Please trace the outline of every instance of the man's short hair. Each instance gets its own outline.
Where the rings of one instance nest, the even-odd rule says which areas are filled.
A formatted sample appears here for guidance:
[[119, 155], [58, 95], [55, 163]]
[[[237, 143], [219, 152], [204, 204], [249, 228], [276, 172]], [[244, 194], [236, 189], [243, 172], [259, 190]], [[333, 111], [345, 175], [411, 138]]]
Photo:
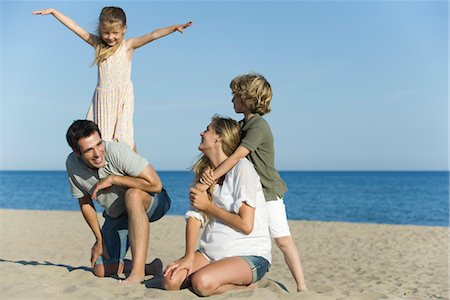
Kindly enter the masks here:
[[68, 130], [66, 134], [66, 139], [69, 145], [74, 151], [78, 152], [80, 151], [78, 142], [80, 138], [88, 137], [97, 132], [101, 139], [101, 133], [99, 129], [97, 124], [92, 121], [86, 120], [77, 120], [72, 123]]

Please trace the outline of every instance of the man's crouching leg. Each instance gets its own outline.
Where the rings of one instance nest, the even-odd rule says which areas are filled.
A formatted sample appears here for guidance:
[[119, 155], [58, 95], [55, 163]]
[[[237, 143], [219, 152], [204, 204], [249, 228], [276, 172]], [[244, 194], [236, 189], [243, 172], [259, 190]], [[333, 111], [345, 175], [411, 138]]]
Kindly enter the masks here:
[[130, 188], [126, 191], [125, 198], [125, 204], [128, 217], [128, 231], [133, 263], [132, 269], [129, 277], [124, 282], [139, 283], [143, 281], [145, 276], [145, 265], [149, 239], [149, 221], [146, 212], [153, 198], [147, 192], [134, 188]]

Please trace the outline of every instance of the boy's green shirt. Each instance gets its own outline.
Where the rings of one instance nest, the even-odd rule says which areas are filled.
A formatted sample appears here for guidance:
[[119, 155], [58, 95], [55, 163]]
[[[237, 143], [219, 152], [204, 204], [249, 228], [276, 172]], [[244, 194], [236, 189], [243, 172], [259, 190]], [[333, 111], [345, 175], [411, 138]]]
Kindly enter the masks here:
[[254, 114], [247, 122], [245, 119], [240, 121], [242, 136], [240, 145], [251, 151], [247, 157], [254, 165], [257, 172], [260, 178], [264, 194], [266, 201], [277, 200], [277, 196], [283, 198], [285, 192], [287, 192], [287, 187], [285, 183], [281, 178], [278, 172], [275, 168], [274, 159], [274, 139], [269, 125], [265, 119], [259, 114]]

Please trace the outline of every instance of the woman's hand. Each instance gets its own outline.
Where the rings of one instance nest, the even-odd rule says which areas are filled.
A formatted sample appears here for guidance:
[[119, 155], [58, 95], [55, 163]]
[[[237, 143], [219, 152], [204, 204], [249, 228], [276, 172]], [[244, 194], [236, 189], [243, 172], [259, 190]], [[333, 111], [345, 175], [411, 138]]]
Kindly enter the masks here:
[[187, 276], [192, 272], [194, 261], [194, 254], [186, 256], [185, 256], [169, 264], [164, 273], [164, 277], [170, 276], [168, 278], [173, 279], [179, 271], [183, 270], [187, 270], [187, 272], [186, 276]]
[[212, 203], [206, 191], [202, 191], [195, 188], [191, 188], [190, 191], [190, 201], [192, 206], [197, 209], [201, 211], [207, 212], [207, 211], [209, 207]]

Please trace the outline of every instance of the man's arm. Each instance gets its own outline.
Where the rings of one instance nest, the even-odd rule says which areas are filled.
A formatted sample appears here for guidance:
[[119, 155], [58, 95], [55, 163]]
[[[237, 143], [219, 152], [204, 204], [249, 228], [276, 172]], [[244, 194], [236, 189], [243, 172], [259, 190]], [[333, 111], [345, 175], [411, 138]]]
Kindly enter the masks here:
[[135, 188], [140, 189], [147, 192], [152, 192], [157, 193], [162, 190], [162, 183], [158, 175], [151, 165], [149, 163], [146, 168], [136, 177], [128, 176], [110, 175], [97, 182], [94, 189], [92, 193], [92, 198], [96, 200], [98, 191], [110, 187], [114, 185], [120, 186], [126, 188]]
[[95, 237], [96, 241], [92, 247], [91, 256], [91, 266], [93, 267], [96, 260], [103, 254], [108, 258], [106, 247], [104, 252], [103, 245], [103, 239], [96, 211], [93, 203], [89, 195], [83, 197], [78, 199], [81, 211], [84, 218], [87, 223], [91, 229]]

